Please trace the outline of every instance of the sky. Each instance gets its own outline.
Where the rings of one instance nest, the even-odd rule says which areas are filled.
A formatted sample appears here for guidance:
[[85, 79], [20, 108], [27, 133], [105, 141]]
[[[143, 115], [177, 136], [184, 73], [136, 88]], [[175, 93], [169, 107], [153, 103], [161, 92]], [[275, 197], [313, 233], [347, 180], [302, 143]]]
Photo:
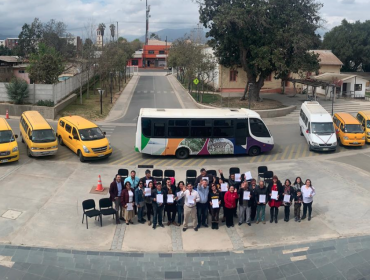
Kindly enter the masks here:
[[[97, 25], [103, 21], [107, 27], [112, 23], [119, 22], [119, 36], [133, 35], [138, 37], [144, 35], [145, 31], [145, 0], [0, 0], [0, 10], [2, 14], [0, 18], [0, 35], [7, 36], [17, 36], [21, 30], [23, 23], [31, 23], [36, 16], [44, 23], [52, 19], [66, 23], [68, 31], [73, 34], [86, 37], [87, 32], [86, 27], [92, 23]], [[147, 0], [151, 8], [150, 28], [149, 32], [153, 32], [167, 28], [177, 29], [184, 28], [196, 28], [198, 21], [198, 7], [194, 0]], [[370, 19], [370, 0], [320, 0], [325, 5], [321, 10], [321, 16], [326, 22], [324, 28], [320, 33], [324, 33], [333, 27], [340, 24], [341, 20], [345, 18], [350, 21], [365, 20]]]

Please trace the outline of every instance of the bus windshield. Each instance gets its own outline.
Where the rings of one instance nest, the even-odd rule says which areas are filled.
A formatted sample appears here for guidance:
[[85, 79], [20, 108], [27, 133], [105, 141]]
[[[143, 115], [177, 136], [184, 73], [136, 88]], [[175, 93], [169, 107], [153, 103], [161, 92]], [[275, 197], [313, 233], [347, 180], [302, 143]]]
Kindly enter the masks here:
[[312, 123], [311, 125], [312, 129], [312, 133], [322, 135], [326, 135], [334, 133], [334, 127], [332, 122], [327, 122], [323, 123]]
[[96, 128], [83, 129], [79, 130], [80, 136], [82, 141], [88, 141], [97, 140], [105, 138], [104, 134], [103, 133], [99, 127], [94, 127]]
[[4, 131], [0, 131], [0, 144], [7, 143], [15, 141], [15, 139], [14, 138], [11, 130], [2, 130]]
[[43, 143], [54, 142], [56, 139], [54, 133], [52, 129], [48, 129], [44, 130], [34, 130], [32, 133], [32, 142], [37, 143]]
[[345, 132], [350, 133], [363, 133], [363, 132], [362, 128], [360, 124], [349, 124], [345, 125]]

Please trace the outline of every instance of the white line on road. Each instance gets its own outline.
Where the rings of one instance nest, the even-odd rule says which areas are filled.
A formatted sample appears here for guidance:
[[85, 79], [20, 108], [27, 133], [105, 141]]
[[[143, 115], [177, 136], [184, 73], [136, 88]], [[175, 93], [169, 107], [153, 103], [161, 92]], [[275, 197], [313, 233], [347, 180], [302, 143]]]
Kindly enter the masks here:
[[291, 250], [283, 250], [283, 254], [297, 253], [298, 252], [306, 251], [310, 248], [308, 247], [301, 247], [303, 248], [298, 248]]

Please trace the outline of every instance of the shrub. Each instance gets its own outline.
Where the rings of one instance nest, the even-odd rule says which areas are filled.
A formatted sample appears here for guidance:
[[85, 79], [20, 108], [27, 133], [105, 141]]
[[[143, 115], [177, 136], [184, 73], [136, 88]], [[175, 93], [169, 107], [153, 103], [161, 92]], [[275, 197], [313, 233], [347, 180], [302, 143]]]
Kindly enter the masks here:
[[39, 100], [36, 104], [36, 105], [41, 106], [53, 107], [54, 106], [54, 102], [51, 100]]
[[23, 104], [25, 99], [29, 97], [29, 94], [28, 85], [26, 81], [21, 79], [13, 78], [10, 83], [6, 84], [7, 93], [10, 100], [14, 102], [16, 104]]

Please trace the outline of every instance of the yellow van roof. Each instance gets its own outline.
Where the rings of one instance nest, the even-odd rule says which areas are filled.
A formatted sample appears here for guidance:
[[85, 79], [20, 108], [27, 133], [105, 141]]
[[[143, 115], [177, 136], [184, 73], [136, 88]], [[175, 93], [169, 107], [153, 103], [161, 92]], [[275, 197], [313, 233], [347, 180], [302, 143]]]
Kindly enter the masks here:
[[369, 118], [370, 118], [370, 111], [360, 111], [359, 113], [363, 114], [364, 115]]
[[345, 123], [346, 124], [359, 124], [359, 121], [354, 117], [350, 114], [348, 113], [342, 112], [340, 113], [336, 113], [337, 116], [342, 119]]
[[61, 118], [69, 122], [74, 125], [77, 129], [86, 129], [91, 128], [98, 127], [96, 124], [80, 116], [66, 116]]
[[33, 130], [50, 129], [51, 129], [51, 127], [41, 114], [37, 111], [25, 111], [23, 114], [28, 121], [29, 121], [31, 125]]
[[0, 118], [0, 130], [11, 130], [11, 128], [5, 118]]

